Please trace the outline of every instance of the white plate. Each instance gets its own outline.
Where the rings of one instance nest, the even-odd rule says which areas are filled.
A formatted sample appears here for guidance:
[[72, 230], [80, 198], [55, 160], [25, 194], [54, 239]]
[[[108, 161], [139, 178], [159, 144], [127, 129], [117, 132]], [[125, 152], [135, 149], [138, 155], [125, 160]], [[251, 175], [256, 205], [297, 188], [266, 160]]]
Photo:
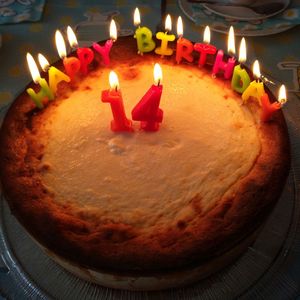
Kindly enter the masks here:
[[236, 5], [229, 6], [220, 4], [203, 4], [203, 8], [204, 7], [214, 13], [224, 17], [227, 18], [231, 18], [239, 20], [247, 21], [252, 20], [259, 20], [269, 18], [282, 12], [287, 8], [290, 3], [290, 0], [266, 0], [258, 1], [256, 0], [257, 3], [256, 6], [269, 3], [274, 2], [282, 4], [282, 8], [275, 11], [275, 12], [267, 14], [263, 14], [257, 13], [249, 7]]
[[[287, 25], [275, 26], [268, 28], [253, 30], [253, 26], [249, 21], [249, 29], [239, 30], [235, 27], [235, 35], [238, 36], [264, 36], [276, 34], [290, 29], [296, 25]], [[178, 0], [178, 4], [180, 8], [186, 16], [189, 19], [195, 23], [196, 23], [196, 21], [194, 13], [192, 7], [193, 3], [189, 2], [186, 0]], [[210, 29], [216, 32], [223, 33], [227, 34], [229, 29], [229, 25], [228, 28], [220, 29], [221, 28], [210, 24]], [[203, 24], [202, 26], [203, 26], [207, 24]], [[225, 17], [224, 20], [225, 22]]]

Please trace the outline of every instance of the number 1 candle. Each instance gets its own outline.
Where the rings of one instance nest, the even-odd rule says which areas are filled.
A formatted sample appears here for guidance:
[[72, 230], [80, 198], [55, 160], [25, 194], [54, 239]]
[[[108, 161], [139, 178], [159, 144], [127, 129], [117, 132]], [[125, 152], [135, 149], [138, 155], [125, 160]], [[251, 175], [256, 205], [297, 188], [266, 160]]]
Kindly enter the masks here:
[[54, 96], [45, 79], [41, 78], [38, 68], [31, 54], [27, 52], [27, 61], [28, 65], [32, 78], [35, 83], [40, 85], [41, 89], [37, 94], [32, 88], [27, 88], [27, 93], [28, 93], [35, 104], [40, 109], [44, 107], [43, 102], [43, 101], [46, 97], [49, 100], [53, 100]]
[[170, 34], [169, 36], [168, 32], [172, 30], [172, 24], [170, 15], [167, 15], [165, 23], [165, 33], [161, 32], [159, 32], [156, 34], [156, 38], [160, 40], [161, 40], [161, 46], [156, 48], [155, 51], [155, 53], [160, 54], [158, 55], [165, 56], [163, 55], [169, 56], [173, 54], [173, 50], [167, 46], [169, 41], [174, 41], [175, 39], [175, 35]]
[[93, 61], [94, 57], [94, 53], [91, 49], [86, 47], [82, 48], [79, 48], [78, 46], [78, 42], [76, 36], [74, 32], [70, 26], [68, 26], [67, 29], [67, 34], [69, 43], [72, 48], [77, 49], [77, 55], [80, 61], [80, 70], [83, 75], [86, 75], [88, 72], [88, 68], [89, 64]]
[[101, 46], [97, 43], [93, 43], [93, 49], [98, 52], [101, 56], [103, 60], [103, 64], [107, 67], [110, 63], [110, 59], [109, 55], [114, 42], [117, 40], [117, 29], [115, 21], [112, 18], [110, 25], [110, 39], [106, 41], [106, 42], [104, 46]]
[[236, 66], [235, 66], [231, 83], [232, 88], [237, 92], [241, 94], [242, 94], [249, 85], [250, 83], [250, 78], [247, 72], [243, 67], [243, 64], [246, 60], [246, 43], [244, 38], [242, 38], [239, 51], [239, 60], [240, 64]]
[[186, 59], [188, 62], [192, 62], [193, 60], [192, 51], [193, 53], [193, 44], [188, 40], [182, 37], [183, 35], [183, 25], [181, 16], [178, 17], [177, 26], [177, 33], [178, 37], [179, 37], [177, 41], [176, 56], [176, 62], [179, 64], [181, 62], [182, 58]]
[[154, 83], [142, 98], [132, 110], [132, 119], [137, 121], [141, 121], [141, 128], [146, 131], [157, 131], [159, 128], [159, 123], [161, 123], [163, 119], [163, 110], [159, 108], [160, 102], [163, 86], [161, 85], [162, 77], [162, 71], [160, 65], [156, 63], [154, 67]]
[[111, 130], [117, 132], [133, 132], [132, 124], [132, 120], [127, 119], [125, 112], [122, 96], [121, 92], [119, 88], [119, 83], [117, 75], [114, 71], [110, 71], [109, 77], [110, 89], [102, 91], [101, 101], [106, 103], [110, 103], [111, 108], [113, 116], [113, 120], [111, 122]]
[[[213, 68], [213, 73], [212, 71], [213, 76], [216, 76], [221, 69], [224, 73], [224, 78], [226, 79], [230, 79], [232, 75], [234, 66], [235, 66], [235, 61], [236, 61], [234, 57], [230, 57], [227, 62], [223, 61], [224, 54], [223, 50], [219, 50], [217, 53], [216, 59]], [[236, 54], [235, 53], [235, 45], [234, 30], [232, 26], [231, 26], [229, 31], [228, 42], [228, 53], [232, 55]]]
[[140, 9], [136, 8], [134, 14], [134, 25], [138, 27], [135, 32], [134, 38], [137, 40], [138, 55], [139, 54], [143, 55], [144, 52], [150, 52], [156, 47], [155, 43], [152, 38], [152, 33], [150, 29], [146, 27], [140, 27], [140, 23], [141, 23], [139, 10]]
[[208, 53], [210, 55], [214, 55], [216, 52], [216, 47], [210, 44], [210, 31], [209, 26], [206, 26], [204, 32], [203, 43], [196, 43], [194, 46], [194, 50], [200, 53], [198, 64], [200, 66], [204, 66], [206, 62]]
[[256, 99], [260, 105], [261, 103], [261, 98], [265, 92], [263, 82], [260, 80], [261, 76], [259, 64], [257, 60], [256, 60], [253, 65], [253, 74], [256, 79], [257, 80], [252, 81], [245, 91], [243, 92], [242, 97], [243, 103], [245, 103], [251, 97], [256, 98]]
[[79, 71], [81, 66], [80, 61], [78, 58], [74, 57], [69, 57], [68, 59], [66, 52], [66, 47], [64, 39], [62, 35], [58, 29], [55, 34], [56, 45], [58, 53], [63, 62], [64, 67], [67, 74], [70, 77], [71, 81], [74, 81], [76, 75]]

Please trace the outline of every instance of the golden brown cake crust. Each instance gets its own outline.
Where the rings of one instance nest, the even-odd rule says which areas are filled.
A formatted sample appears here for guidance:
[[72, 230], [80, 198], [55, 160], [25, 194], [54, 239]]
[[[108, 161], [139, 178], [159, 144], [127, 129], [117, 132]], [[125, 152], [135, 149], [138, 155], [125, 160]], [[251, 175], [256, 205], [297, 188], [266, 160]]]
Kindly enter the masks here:
[[[261, 153], [249, 174], [234, 186], [235, 196], [221, 198], [215, 207], [204, 215], [199, 209], [199, 216], [188, 223], [180, 220], [175, 227], [162, 228], [147, 235], [139, 235], [136, 228], [126, 224], [101, 224], [85, 220], [74, 214], [72, 204], [59, 204], [53, 200], [53, 196], [44, 186], [40, 176], [47, 166], [40, 168], [40, 162], [43, 156], [44, 145], [39, 142], [39, 133], [36, 129], [41, 127], [41, 115], [47, 116], [53, 106], [59, 105], [59, 101], [51, 103], [46, 110], [37, 111], [25, 92], [18, 97], [9, 110], [3, 124], [0, 135], [1, 179], [4, 192], [12, 212], [30, 233], [42, 244], [59, 255], [76, 263], [94, 269], [121, 272], [147, 273], [176, 270], [197, 264], [224, 253], [256, 230], [263, 222], [280, 195], [288, 173], [290, 162], [290, 154], [287, 127], [281, 112], [277, 112], [271, 122], [260, 124], [258, 129], [261, 140]], [[135, 41], [131, 38], [120, 38], [112, 49], [112, 67], [115, 62], [132, 64], [141, 59], [136, 53]], [[66, 86], [60, 85], [60, 93], [63, 94]], [[152, 54], [143, 56], [143, 61], [151, 58]], [[197, 206], [198, 198], [190, 199]], [[93, 66], [98, 68], [98, 59]]]

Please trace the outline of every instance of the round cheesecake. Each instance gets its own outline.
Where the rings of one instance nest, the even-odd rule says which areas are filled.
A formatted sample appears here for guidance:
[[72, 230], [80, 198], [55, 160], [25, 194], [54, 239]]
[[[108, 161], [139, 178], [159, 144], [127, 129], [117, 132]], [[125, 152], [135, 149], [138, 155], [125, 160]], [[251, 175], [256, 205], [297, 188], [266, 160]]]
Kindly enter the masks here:
[[[114, 275], [151, 276], [173, 274], [212, 262], [212, 269], [219, 269], [222, 264], [222, 257], [240, 245], [244, 245], [263, 223], [281, 193], [289, 168], [289, 144], [286, 126], [282, 113], [277, 111], [272, 121], [264, 123], [260, 121], [261, 108], [254, 100], [242, 105], [241, 96], [230, 89], [230, 82], [220, 78], [212, 78], [210, 69], [199, 68], [194, 64], [175, 64], [175, 58], [162, 58], [151, 52], [142, 56], [137, 55], [135, 40], [131, 37], [118, 39], [111, 51], [111, 65], [105, 68], [97, 55], [88, 75], [77, 78], [73, 84], [61, 83], [56, 99], [47, 103], [44, 109], [37, 109], [26, 92], [20, 95], [11, 106], [4, 121], [0, 134], [1, 178], [3, 190], [12, 212], [34, 238], [51, 253], [73, 265]], [[118, 75], [127, 118], [131, 118], [131, 111], [153, 83], [153, 66], [157, 61], [161, 64], [163, 75], [163, 89], [160, 106], [165, 115], [158, 131], [146, 132], [140, 128], [140, 122], [133, 121], [134, 132], [113, 132], [110, 128], [112, 117], [110, 105], [101, 101], [101, 91], [109, 88], [109, 72], [112, 68]]]

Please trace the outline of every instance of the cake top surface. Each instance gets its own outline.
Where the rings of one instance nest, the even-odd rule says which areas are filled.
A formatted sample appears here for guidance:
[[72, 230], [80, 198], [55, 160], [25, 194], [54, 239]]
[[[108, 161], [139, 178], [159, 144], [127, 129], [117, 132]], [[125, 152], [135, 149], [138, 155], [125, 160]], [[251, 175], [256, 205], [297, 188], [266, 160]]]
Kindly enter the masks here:
[[[55, 201], [62, 204], [70, 202], [78, 207], [78, 214], [82, 214], [86, 219], [93, 218], [101, 224], [113, 221], [128, 224], [151, 231], [157, 226], [169, 226], [171, 222], [188, 221], [214, 206], [236, 181], [248, 173], [260, 151], [260, 143], [253, 116], [246, 106], [241, 105], [240, 97], [232, 92], [224, 83], [215, 80], [200, 70], [195, 71], [185, 67], [162, 64], [164, 80], [161, 107], [166, 115], [158, 132], [146, 132], [139, 129], [139, 122], [134, 123], [135, 133], [114, 133], [109, 128], [112, 117], [110, 105], [101, 101], [100, 91], [108, 88], [108, 69], [100, 69], [91, 77], [86, 78], [80, 83], [79, 88], [60, 104], [44, 122], [44, 129], [48, 134], [45, 141], [44, 155], [41, 163], [49, 166], [42, 179], [47, 188], [55, 194]], [[115, 70], [119, 75], [122, 93], [128, 117], [134, 106], [152, 85], [153, 64], [141, 62], [129, 68], [126, 64], [118, 66]]]

